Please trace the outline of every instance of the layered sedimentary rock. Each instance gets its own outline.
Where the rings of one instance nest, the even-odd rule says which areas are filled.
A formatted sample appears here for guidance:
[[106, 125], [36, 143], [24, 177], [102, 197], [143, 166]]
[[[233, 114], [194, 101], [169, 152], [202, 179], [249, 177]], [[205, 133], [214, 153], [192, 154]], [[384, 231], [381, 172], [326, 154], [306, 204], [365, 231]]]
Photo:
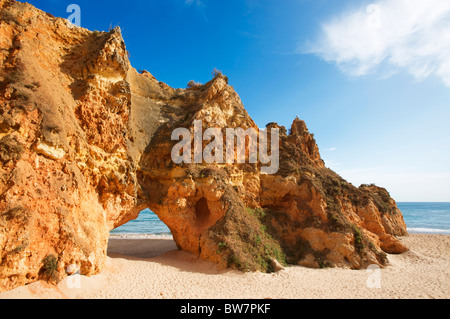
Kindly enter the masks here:
[[81, 274], [90, 275], [100, 272], [105, 262], [109, 231], [137, 217], [142, 208], [151, 208], [170, 229], [178, 247], [223, 266], [246, 270], [272, 271], [277, 264], [298, 264], [310, 267], [343, 266], [357, 269], [371, 264], [384, 265], [388, 263], [386, 253], [400, 253], [406, 250], [396, 237], [406, 235], [406, 227], [401, 213], [387, 191], [374, 185], [353, 186], [325, 166], [316, 143], [303, 121], [295, 119], [289, 131], [273, 122], [267, 127], [279, 129], [279, 169], [276, 174], [261, 173], [261, 164], [248, 162], [249, 149], [244, 163], [174, 163], [170, 154], [177, 141], [172, 141], [171, 134], [176, 128], [194, 129], [194, 122], [201, 120], [203, 130], [214, 127], [223, 131], [227, 128], [258, 129], [226, 77], [219, 73], [208, 83], [184, 89], [174, 89], [159, 81], [147, 71], [139, 72], [131, 67], [120, 29], [103, 32], [94, 32], [68, 24], [66, 20], [53, 17], [29, 5], [14, 1], [0, 0], [0, 291], [42, 279], [56, 281], [64, 276], [68, 269], [80, 269]]

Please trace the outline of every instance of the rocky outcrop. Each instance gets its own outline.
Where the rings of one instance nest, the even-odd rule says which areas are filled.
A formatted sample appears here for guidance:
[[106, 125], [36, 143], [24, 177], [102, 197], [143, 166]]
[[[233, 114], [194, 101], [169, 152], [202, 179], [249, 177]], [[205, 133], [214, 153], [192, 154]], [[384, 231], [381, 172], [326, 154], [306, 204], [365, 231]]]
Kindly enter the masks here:
[[[95, 32], [68, 25], [66, 20], [53, 17], [29, 5], [10, 0], [0, 0], [0, 250], [0, 291], [42, 279], [56, 281], [74, 266], [84, 275], [97, 274], [104, 266], [109, 231], [137, 217], [143, 208], [152, 209], [171, 230], [178, 247], [224, 266], [245, 270], [271, 271], [286, 263], [317, 267], [336, 266], [359, 268], [372, 264], [387, 265], [386, 253], [401, 253], [407, 249], [396, 238], [406, 234], [406, 227], [400, 211], [386, 190], [372, 185], [354, 187], [326, 167], [320, 157], [318, 146], [303, 121], [295, 119], [289, 131], [273, 122], [267, 128], [279, 128], [279, 169], [276, 174], [261, 173], [261, 163], [249, 163], [251, 153], [247, 144], [244, 163], [207, 163], [175, 164], [170, 154], [176, 142], [170, 138], [175, 128], [186, 128], [192, 131], [200, 119], [202, 133], [207, 128], [217, 128], [225, 134], [226, 128], [258, 129], [226, 77], [219, 73], [208, 83], [184, 89], [174, 89], [159, 81], [146, 71], [140, 73], [131, 67], [119, 28], [106, 32]], [[201, 140], [203, 148], [210, 142]]]

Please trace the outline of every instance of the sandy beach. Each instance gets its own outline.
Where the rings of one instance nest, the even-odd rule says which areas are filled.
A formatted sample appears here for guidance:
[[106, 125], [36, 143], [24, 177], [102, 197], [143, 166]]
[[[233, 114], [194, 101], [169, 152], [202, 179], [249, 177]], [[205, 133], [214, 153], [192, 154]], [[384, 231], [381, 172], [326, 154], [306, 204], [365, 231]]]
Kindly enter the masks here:
[[326, 269], [311, 269], [298, 266], [290, 266], [276, 273], [269, 274], [257, 273], [242, 273], [232, 270], [220, 270], [212, 263], [201, 260], [189, 253], [177, 250], [172, 238], [148, 238], [144, 239], [110, 238], [106, 266], [101, 274], [90, 277], [76, 275], [66, 278], [55, 287], [43, 282], [38, 282], [0, 294], [0, 298], [147, 298], [191, 299], [202, 298], [208, 299], [285, 298], [289, 299], [334, 298], [450, 298], [450, 236], [412, 234], [401, 239], [411, 250], [401, 255], [389, 255], [390, 265], [380, 270], [355, 270], [334, 268]]

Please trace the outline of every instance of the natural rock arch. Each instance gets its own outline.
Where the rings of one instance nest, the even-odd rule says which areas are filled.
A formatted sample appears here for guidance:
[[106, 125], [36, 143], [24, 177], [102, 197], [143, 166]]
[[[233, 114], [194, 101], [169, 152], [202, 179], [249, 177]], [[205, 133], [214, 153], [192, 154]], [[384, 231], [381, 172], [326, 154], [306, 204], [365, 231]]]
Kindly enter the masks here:
[[208, 83], [185, 89], [174, 89], [159, 81], [148, 72], [138, 72], [131, 67], [119, 27], [107, 32], [92, 32], [86, 29], [69, 27], [65, 19], [52, 17], [30, 5], [10, 0], [0, 0], [1, 15], [0, 72], [2, 80], [0, 87], [0, 240], [0, 291], [35, 281], [51, 273], [48, 280], [64, 276], [67, 266], [77, 264], [85, 276], [100, 273], [105, 261], [109, 231], [138, 216], [141, 210], [148, 207], [170, 228], [178, 247], [224, 266], [245, 270], [272, 271], [272, 260], [315, 267], [336, 266], [359, 268], [372, 264], [386, 265], [386, 253], [399, 253], [407, 250], [396, 237], [406, 235], [406, 226], [395, 202], [385, 189], [370, 185], [355, 187], [324, 166], [317, 144], [303, 121], [296, 118], [289, 131], [273, 122], [268, 126], [280, 129], [280, 170], [274, 175], [261, 174], [257, 164], [189, 164], [175, 165], [171, 159], [171, 131], [180, 127], [192, 130], [194, 120], [202, 120], [204, 128], [257, 128], [225, 76], [219, 73]]

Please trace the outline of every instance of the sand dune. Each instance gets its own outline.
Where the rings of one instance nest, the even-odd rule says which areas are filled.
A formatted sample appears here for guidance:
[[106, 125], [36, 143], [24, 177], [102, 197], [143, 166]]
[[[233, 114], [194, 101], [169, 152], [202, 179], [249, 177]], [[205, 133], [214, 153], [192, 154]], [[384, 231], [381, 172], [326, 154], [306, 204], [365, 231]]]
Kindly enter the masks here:
[[400, 255], [388, 255], [391, 265], [381, 270], [356, 270], [332, 268], [328, 269], [311, 269], [298, 266], [290, 266], [276, 273], [271, 274], [255, 273], [242, 273], [231, 270], [219, 270], [214, 264], [201, 260], [186, 252], [177, 250], [173, 241], [169, 238], [132, 239], [110, 238], [106, 268], [101, 274], [92, 277], [74, 276], [65, 279], [55, 287], [45, 283], [39, 282], [0, 294], [0, 298], [194, 298], [223, 298], [227, 299], [248, 298], [286, 298], [290, 299], [305, 298], [450, 298], [450, 236], [413, 234], [401, 239], [412, 250]]

